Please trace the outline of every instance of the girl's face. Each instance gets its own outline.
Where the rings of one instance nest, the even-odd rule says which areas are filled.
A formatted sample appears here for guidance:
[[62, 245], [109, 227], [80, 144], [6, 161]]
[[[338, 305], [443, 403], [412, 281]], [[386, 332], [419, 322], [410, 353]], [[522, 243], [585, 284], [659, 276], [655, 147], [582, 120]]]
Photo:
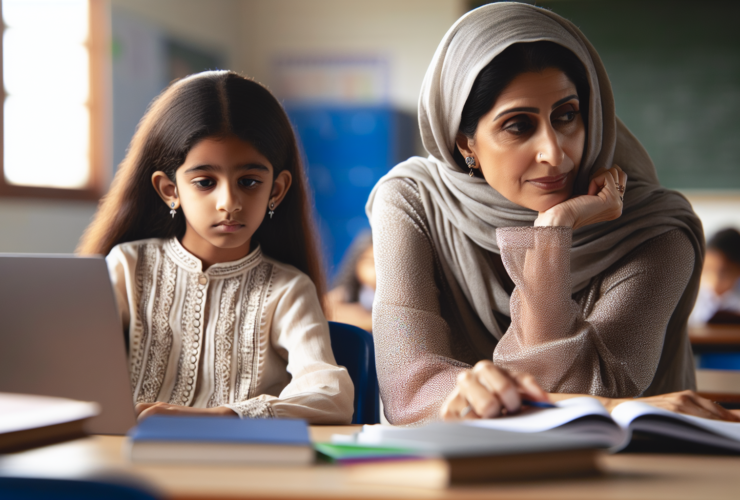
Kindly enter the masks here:
[[174, 202], [176, 208], [182, 209], [186, 220], [186, 231], [181, 243], [186, 249], [204, 261], [204, 265], [237, 260], [249, 254], [252, 235], [263, 222], [269, 224], [271, 219], [264, 220], [270, 204], [274, 203], [275, 211], [290, 187], [291, 177], [289, 171], [282, 171], [273, 182], [273, 166], [261, 153], [250, 144], [234, 136], [228, 136], [223, 138], [206, 138], [197, 143], [189, 152], [184, 163], [176, 170], [176, 184], [172, 183], [163, 172], [154, 173], [153, 180], [155, 187], [168, 205]]
[[490, 111], [481, 118], [474, 139], [469, 139], [460, 133], [456, 143], [464, 157], [473, 155], [487, 183], [509, 200], [519, 205], [542, 213], [570, 197], [583, 154], [585, 138], [585, 130], [580, 111], [576, 87], [561, 70], [549, 68], [539, 73], [524, 73], [516, 77], [503, 91]]

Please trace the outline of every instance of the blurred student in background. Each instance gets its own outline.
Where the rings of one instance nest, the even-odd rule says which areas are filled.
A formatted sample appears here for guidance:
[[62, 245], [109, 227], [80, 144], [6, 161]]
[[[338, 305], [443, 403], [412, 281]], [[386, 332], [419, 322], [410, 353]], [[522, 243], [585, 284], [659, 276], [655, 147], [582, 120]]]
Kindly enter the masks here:
[[706, 254], [701, 279], [701, 286], [695, 306], [690, 318], [690, 323], [695, 325], [709, 323], [717, 324], [726, 323], [740, 324], [740, 232], [733, 228], [727, 228], [718, 232], [708, 241]]
[[354, 325], [372, 332], [372, 308], [376, 286], [376, 278], [371, 231], [366, 231], [357, 236], [348, 250], [342, 262], [333, 288], [327, 295], [327, 311], [330, 320]]

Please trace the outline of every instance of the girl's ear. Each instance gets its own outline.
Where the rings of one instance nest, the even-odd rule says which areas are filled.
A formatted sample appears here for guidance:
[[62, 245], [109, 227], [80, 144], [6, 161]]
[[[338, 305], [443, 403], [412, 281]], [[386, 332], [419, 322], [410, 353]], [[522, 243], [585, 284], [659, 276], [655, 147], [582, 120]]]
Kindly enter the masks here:
[[180, 204], [176, 185], [163, 171], [157, 171], [152, 176], [152, 183], [154, 188], [162, 199], [167, 205], [170, 208], [175, 209], [179, 208]]
[[274, 180], [269, 202], [274, 203], [276, 208], [281, 203], [288, 191], [292, 183], [292, 174], [287, 170], [282, 170]]

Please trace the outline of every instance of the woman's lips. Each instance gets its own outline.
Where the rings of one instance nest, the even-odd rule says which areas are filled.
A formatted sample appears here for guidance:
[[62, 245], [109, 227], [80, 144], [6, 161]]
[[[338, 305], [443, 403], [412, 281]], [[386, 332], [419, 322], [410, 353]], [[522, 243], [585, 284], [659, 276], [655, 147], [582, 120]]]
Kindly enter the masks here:
[[537, 187], [544, 190], [551, 191], [558, 190], [564, 188], [566, 185], [569, 173], [565, 173], [558, 176], [552, 176], [544, 177], [533, 179], [526, 181]]

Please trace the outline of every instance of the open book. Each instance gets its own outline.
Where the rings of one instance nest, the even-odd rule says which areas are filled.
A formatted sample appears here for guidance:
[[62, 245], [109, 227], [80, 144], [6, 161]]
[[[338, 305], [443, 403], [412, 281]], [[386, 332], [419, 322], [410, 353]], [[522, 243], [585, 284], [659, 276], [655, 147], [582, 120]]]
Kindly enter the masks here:
[[[541, 433], [550, 437], [554, 435], [593, 446], [600, 446], [616, 452], [630, 444], [633, 433], [698, 444], [740, 453], [740, 423], [719, 421], [675, 413], [637, 401], [626, 402], [619, 405], [610, 414], [598, 400], [581, 396], [556, 403], [556, 407], [546, 409], [530, 408], [517, 415], [493, 419], [471, 420], [452, 425], [519, 433]], [[374, 426], [366, 426], [356, 438], [356, 443], [377, 444], [385, 442], [412, 439], [415, 429]], [[485, 440], [485, 431], [479, 437]]]

